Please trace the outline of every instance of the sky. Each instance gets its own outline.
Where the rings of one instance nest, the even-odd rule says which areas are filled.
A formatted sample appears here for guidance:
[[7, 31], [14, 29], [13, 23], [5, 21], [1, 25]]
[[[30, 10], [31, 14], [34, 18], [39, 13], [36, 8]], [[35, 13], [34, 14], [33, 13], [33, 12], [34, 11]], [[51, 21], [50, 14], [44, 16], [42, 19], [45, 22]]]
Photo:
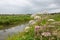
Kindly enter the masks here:
[[0, 14], [16, 14], [29, 13], [33, 13], [42, 12], [46, 10], [46, 11], [51, 13], [51, 12], [55, 13], [53, 12], [60, 12], [60, 0], [0, 0]]

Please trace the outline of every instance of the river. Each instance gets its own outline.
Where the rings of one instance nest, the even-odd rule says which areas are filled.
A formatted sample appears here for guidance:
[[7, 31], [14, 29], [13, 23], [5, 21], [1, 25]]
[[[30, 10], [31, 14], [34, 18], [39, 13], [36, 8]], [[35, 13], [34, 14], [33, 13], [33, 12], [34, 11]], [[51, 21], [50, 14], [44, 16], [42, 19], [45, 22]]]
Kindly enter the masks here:
[[5, 40], [8, 36], [8, 35], [12, 36], [11, 35], [16, 33], [21, 32], [23, 31], [27, 24], [21, 24], [23, 25], [18, 25], [18, 26], [7, 29], [3, 30], [0, 30], [0, 40]]

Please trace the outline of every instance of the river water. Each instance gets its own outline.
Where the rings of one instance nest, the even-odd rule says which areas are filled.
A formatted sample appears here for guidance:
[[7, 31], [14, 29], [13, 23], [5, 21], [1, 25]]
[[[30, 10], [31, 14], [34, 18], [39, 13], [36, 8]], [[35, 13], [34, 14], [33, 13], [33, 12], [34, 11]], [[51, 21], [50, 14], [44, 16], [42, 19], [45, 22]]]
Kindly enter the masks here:
[[21, 24], [23, 25], [18, 25], [18, 26], [7, 29], [3, 30], [0, 30], [0, 40], [5, 40], [8, 36], [8, 35], [12, 36], [10, 35], [20, 32], [22, 32], [26, 26], [26, 24]]

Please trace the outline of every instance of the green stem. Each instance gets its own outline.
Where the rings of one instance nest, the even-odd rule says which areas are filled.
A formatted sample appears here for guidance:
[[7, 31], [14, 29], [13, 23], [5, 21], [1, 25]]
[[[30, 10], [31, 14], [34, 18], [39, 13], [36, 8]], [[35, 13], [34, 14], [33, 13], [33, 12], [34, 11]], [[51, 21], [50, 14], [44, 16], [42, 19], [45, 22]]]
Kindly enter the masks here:
[[57, 39], [58, 40], [59, 40], [58, 36]]
[[42, 35], [40, 39], [41, 40], [42, 40]]
[[52, 40], [50, 38], [49, 36], [49, 40]]

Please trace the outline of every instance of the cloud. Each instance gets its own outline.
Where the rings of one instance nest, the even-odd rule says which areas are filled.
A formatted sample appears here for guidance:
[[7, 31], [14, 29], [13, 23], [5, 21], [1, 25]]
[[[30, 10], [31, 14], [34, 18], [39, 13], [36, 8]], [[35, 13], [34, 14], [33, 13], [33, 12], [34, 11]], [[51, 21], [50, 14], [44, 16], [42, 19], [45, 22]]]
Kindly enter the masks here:
[[49, 8], [57, 8], [57, 5], [55, 4], [51, 4], [50, 3]]
[[56, 9], [54, 10], [50, 10], [49, 13], [55, 13], [53, 12], [57, 13], [55, 12], [60, 12], [60, 9]]
[[60, 12], [59, 9], [60, 11], [60, 1], [58, 0], [0, 0], [0, 13], [8, 13], [6, 14], [11, 13], [33, 13], [40, 12], [46, 10], [49, 12]]

